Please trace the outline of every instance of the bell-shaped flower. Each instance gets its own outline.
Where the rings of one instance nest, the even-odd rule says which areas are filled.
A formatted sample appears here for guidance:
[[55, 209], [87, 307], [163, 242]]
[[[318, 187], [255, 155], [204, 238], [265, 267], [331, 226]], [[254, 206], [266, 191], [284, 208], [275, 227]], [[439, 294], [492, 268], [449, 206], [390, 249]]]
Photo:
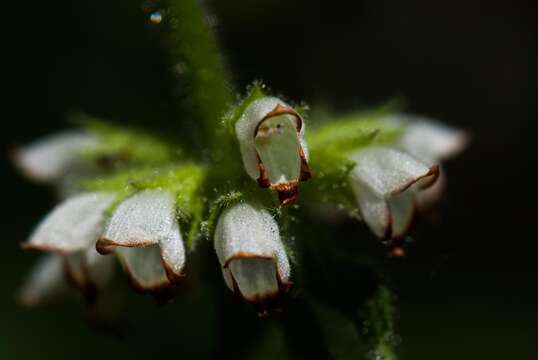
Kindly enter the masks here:
[[235, 126], [236, 135], [240, 145], [240, 149], [244, 166], [248, 175], [259, 183], [263, 187], [268, 187], [278, 192], [281, 204], [287, 204], [294, 201], [298, 194], [298, 182], [307, 180], [310, 176], [310, 172], [308, 164], [308, 151], [304, 137], [305, 125], [301, 116], [287, 104], [275, 97], [266, 97], [254, 101], [247, 107]]
[[180, 279], [185, 262], [185, 250], [175, 210], [174, 198], [170, 192], [158, 189], [147, 189], [132, 196], [123, 201], [114, 211], [106, 226], [105, 232], [97, 242], [96, 246], [98, 251], [103, 254], [109, 253], [114, 250], [118, 257], [132, 284], [136, 289], [155, 293], [170, 289], [173, 284]]
[[59, 180], [64, 176], [68, 174], [73, 167], [75, 167], [80, 160], [81, 154], [84, 150], [96, 145], [98, 140], [93, 136], [86, 132], [74, 130], [53, 134], [19, 149], [14, 152], [14, 162], [26, 176], [33, 180], [41, 182], [54, 182]]
[[23, 243], [22, 247], [28, 249], [37, 249], [59, 254], [64, 262], [64, 269], [69, 279], [90, 299], [94, 297], [96, 291], [104, 286], [112, 274], [113, 266], [111, 260], [97, 254], [94, 248], [96, 241], [102, 233], [105, 219], [104, 212], [113, 202], [116, 195], [106, 192], [91, 192], [78, 194], [67, 199], [55, 207], [36, 228], [27, 242]]
[[361, 216], [374, 234], [383, 239], [392, 239], [402, 237], [408, 229], [412, 221], [415, 207], [414, 201], [415, 191], [419, 191], [432, 185], [438, 177], [439, 169], [437, 165], [429, 165], [401, 151], [385, 147], [370, 147], [355, 153], [349, 156], [356, 164], [350, 175], [350, 184], [356, 196]]
[[265, 210], [257, 205], [246, 203], [240, 203], [225, 210], [219, 218], [215, 232], [215, 249], [221, 266], [224, 279], [228, 287], [249, 302], [259, 303], [275, 297], [281, 292], [289, 289], [290, 264], [283, 244], [280, 237], [278, 225], [273, 217]]

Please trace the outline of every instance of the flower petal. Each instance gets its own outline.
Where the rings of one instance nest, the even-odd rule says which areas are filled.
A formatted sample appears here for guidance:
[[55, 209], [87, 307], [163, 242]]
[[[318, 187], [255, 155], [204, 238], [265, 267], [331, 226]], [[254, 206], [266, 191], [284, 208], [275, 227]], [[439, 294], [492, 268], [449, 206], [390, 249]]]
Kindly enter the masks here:
[[230, 290], [234, 291], [235, 285], [234, 287], [234, 282], [233, 277], [229, 268], [222, 268], [222, 273], [224, 280], [226, 284]]
[[151, 245], [143, 248], [139, 248], [119, 247], [115, 250], [125, 271], [128, 275], [133, 286], [140, 291], [157, 291], [170, 285], [167, 275], [162, 262], [159, 246], [155, 245]]
[[383, 147], [371, 147], [352, 154], [351, 159], [357, 163], [350, 175], [353, 181], [371, 189], [374, 193], [380, 197], [388, 197], [404, 191], [412, 185], [420, 180], [424, 186], [429, 186], [434, 182], [438, 174], [438, 165], [429, 166], [405, 153], [394, 149]]
[[[232, 288], [231, 277], [244, 297], [248, 300], [258, 301], [270, 295], [276, 295], [279, 289], [287, 288], [290, 275], [290, 264], [280, 237], [277, 223], [269, 213], [260, 207], [251, 204], [241, 203], [225, 210], [219, 219], [215, 232], [215, 246], [216, 252], [223, 269], [223, 275], [229, 287]], [[271, 271], [278, 286], [274, 287], [272, 282]], [[264, 271], [259, 274], [248, 273], [248, 271], [259, 271]], [[261, 289], [262, 284], [265, 288]]]
[[74, 131], [66, 131], [52, 135], [31, 144], [16, 151], [14, 155], [16, 165], [30, 178], [39, 181], [45, 182], [54, 181], [65, 175], [69, 168], [77, 162], [83, 150], [97, 144], [96, 138], [85, 132], [72, 130]]
[[445, 191], [446, 187], [446, 174], [442, 171], [437, 182], [430, 187], [421, 191], [417, 192], [415, 197], [416, 199], [417, 207], [421, 210], [427, 209], [432, 206], [439, 201], [442, 197]]
[[125, 200], [117, 207], [107, 225], [104, 233], [97, 243], [97, 250], [101, 253], [107, 253], [117, 246], [132, 247], [141, 247], [158, 243], [168, 238], [175, 220], [174, 207], [174, 203], [171, 193], [157, 189], [150, 189], [138, 193]]
[[277, 279], [275, 263], [272, 259], [247, 259], [233, 259], [229, 264], [230, 271], [241, 294], [247, 301], [258, 302], [270, 297], [279, 292], [279, 288]]
[[371, 230], [377, 237], [382, 238], [390, 237], [391, 231], [390, 227], [392, 221], [390, 208], [386, 200], [372, 192], [368, 187], [363, 185], [356, 181], [351, 180], [350, 183], [353, 190], [356, 196], [360, 212], [362, 218]]
[[88, 281], [92, 283], [97, 289], [102, 290], [109, 282], [114, 272], [115, 259], [112, 257], [99, 254], [96, 250], [94, 246], [92, 246], [86, 250], [84, 254], [83, 264]]
[[54, 254], [48, 254], [41, 257], [39, 261], [31, 271], [22, 288], [19, 294], [20, 301], [25, 305], [30, 306], [37, 306], [51, 302], [65, 295], [69, 289], [64, 275], [63, 262], [61, 256]]
[[270, 183], [276, 185], [290, 181], [298, 181], [300, 177], [301, 163], [300, 152], [301, 146], [298, 139], [295, 122], [286, 115], [280, 115], [268, 119], [261, 123], [255, 137], [255, 147], [269, 179]]
[[365, 187], [361, 187], [354, 184], [352, 187], [356, 195], [361, 217], [373, 233], [378, 237], [385, 240], [399, 238], [406, 234], [411, 226], [415, 210], [414, 191], [408, 190], [393, 196], [386, 199], [382, 198], [370, 191]]
[[175, 220], [168, 237], [160, 241], [161, 255], [164, 267], [169, 279], [173, 282], [177, 280], [182, 276], [182, 272], [185, 264], [185, 252], [184, 245], [178, 223]]
[[29, 241], [21, 245], [25, 248], [34, 248], [49, 251], [57, 251], [65, 253], [70, 253], [82, 250], [93, 244], [102, 232], [104, 220], [104, 212], [112, 203], [114, 199], [114, 195], [106, 192], [96, 192], [94, 193], [83, 193], [72, 197], [59, 204], [39, 225], [31, 236]]
[[[64, 270], [68, 279], [72, 285], [81, 290], [83, 293], [90, 292], [94, 293], [95, 291], [92, 285], [88, 281], [87, 276], [84, 265], [84, 252], [80, 251], [81, 252], [72, 253], [63, 257], [64, 265]], [[88, 288], [92, 287], [91, 290]], [[90, 295], [93, 296], [94, 294]]]
[[402, 148], [414, 155], [420, 158], [425, 157], [441, 160], [455, 156], [467, 146], [469, 139], [466, 132], [456, 129], [426, 118], [418, 116], [405, 116], [404, 118], [409, 121], [400, 141]]
[[408, 232], [413, 220], [415, 210], [414, 195], [412, 191], [405, 191], [388, 199], [388, 203], [390, 208], [392, 222], [391, 223], [391, 238], [393, 239], [400, 238]]

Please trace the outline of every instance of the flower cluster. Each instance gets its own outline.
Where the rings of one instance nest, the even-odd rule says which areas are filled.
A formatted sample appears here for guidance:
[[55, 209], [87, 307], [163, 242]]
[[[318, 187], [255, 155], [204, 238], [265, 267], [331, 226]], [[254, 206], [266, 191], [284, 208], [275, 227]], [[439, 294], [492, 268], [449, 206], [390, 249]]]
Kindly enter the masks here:
[[16, 165], [34, 180], [51, 182], [63, 190], [69, 182], [69, 191], [59, 191], [63, 200], [42, 221], [22, 247], [49, 252], [32, 272], [22, 290], [21, 297], [25, 304], [36, 305], [46, 302], [65, 292], [67, 282], [73, 284], [91, 301], [106, 288], [115, 271], [116, 258], [135, 289], [156, 294], [166, 293], [186, 275], [185, 265], [198, 240], [212, 239], [225, 283], [232, 291], [250, 303], [263, 303], [278, 296], [291, 286], [293, 262], [289, 255], [290, 244], [278, 221], [286, 215], [287, 205], [294, 203], [307, 207], [320, 202], [337, 204], [358, 215], [375, 235], [387, 243], [392, 254], [402, 254], [399, 240], [408, 232], [416, 208], [425, 208], [440, 199], [444, 184], [439, 162], [454, 155], [466, 146], [466, 133], [420, 117], [382, 111], [350, 115], [315, 124], [307, 135], [304, 112], [275, 97], [266, 96], [261, 87], [256, 87], [224, 116], [218, 135], [232, 140], [224, 155], [203, 161], [185, 157], [178, 147], [141, 132], [90, 122], [83, 131], [68, 131], [22, 148], [15, 153]]

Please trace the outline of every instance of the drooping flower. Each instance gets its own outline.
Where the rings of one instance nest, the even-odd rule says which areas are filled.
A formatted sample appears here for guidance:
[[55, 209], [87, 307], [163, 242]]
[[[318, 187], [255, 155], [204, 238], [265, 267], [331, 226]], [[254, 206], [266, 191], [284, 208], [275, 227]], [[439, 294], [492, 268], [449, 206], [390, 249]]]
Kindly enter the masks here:
[[22, 247], [28, 249], [36, 249], [56, 253], [63, 262], [63, 268], [68, 279], [82, 291], [89, 301], [93, 301], [97, 290], [104, 288], [113, 270], [111, 259], [107, 259], [97, 254], [95, 250], [95, 243], [103, 230], [105, 218], [103, 213], [112, 203], [115, 197], [112, 193], [102, 192], [87, 192], [73, 196], [65, 200], [53, 209], [38, 226], [32, 234], [27, 242], [23, 243]]
[[225, 210], [219, 219], [215, 232], [215, 249], [221, 266], [224, 279], [228, 287], [249, 302], [260, 303], [276, 296], [290, 286], [290, 264], [283, 244], [280, 237], [278, 225], [273, 217], [264, 209], [257, 205], [246, 203], [240, 203]]
[[41, 182], [54, 182], [59, 180], [70, 172], [81, 160], [81, 154], [84, 150], [96, 145], [98, 140], [93, 136], [87, 132], [76, 130], [72, 130], [53, 134], [19, 149], [14, 152], [14, 157], [15, 163], [27, 177], [33, 180]]
[[355, 153], [349, 157], [357, 164], [350, 175], [350, 184], [356, 196], [358, 205], [362, 218], [376, 236], [387, 240], [402, 237], [407, 231], [413, 218], [414, 210], [414, 192], [427, 188], [435, 182], [439, 174], [439, 169], [437, 165], [431, 165], [424, 163], [408, 154], [398, 150], [386, 147], [370, 147]]
[[235, 125], [236, 135], [239, 141], [242, 158], [245, 169], [249, 176], [255, 180], [263, 187], [268, 187], [276, 191], [282, 204], [292, 203], [298, 196], [298, 182], [307, 180], [311, 176], [308, 164], [308, 150], [304, 138], [305, 126], [304, 121], [300, 115], [288, 105], [276, 97], [265, 97], [254, 101], [248, 106]]
[[115, 252], [129, 277], [133, 286], [142, 291], [158, 292], [169, 289], [182, 276], [182, 272], [185, 262], [185, 252], [183, 242], [175, 212], [174, 198], [171, 193], [158, 189], [149, 189], [138, 193], [126, 199], [116, 208], [109, 221], [103, 234], [97, 242], [96, 246], [98, 251], [103, 254]]
[[376, 236], [386, 240], [400, 239], [408, 230], [412, 222], [416, 208], [426, 208], [439, 200], [443, 193], [446, 181], [445, 176], [440, 170], [440, 162], [462, 151], [469, 141], [466, 133], [420, 116], [399, 114], [388, 116], [381, 121], [385, 126], [394, 127], [401, 130], [401, 135], [391, 148], [382, 146], [370, 147], [356, 152], [349, 157], [357, 164], [350, 176], [350, 184], [356, 196], [362, 218]]
[[114, 199], [114, 195], [106, 192], [97, 192], [95, 193], [81, 193], [65, 200], [52, 210], [39, 225], [30, 237], [29, 241], [23, 244], [23, 247], [67, 253], [71, 253], [84, 250], [94, 244], [96, 240], [102, 233], [104, 220], [104, 212], [112, 203]]

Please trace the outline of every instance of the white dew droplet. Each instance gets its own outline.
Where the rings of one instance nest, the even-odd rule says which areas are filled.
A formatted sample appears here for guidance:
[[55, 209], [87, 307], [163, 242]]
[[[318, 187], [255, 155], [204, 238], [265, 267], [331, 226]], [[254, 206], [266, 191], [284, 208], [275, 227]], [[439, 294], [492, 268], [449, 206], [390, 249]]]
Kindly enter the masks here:
[[150, 15], [150, 19], [151, 23], [156, 24], [160, 24], [162, 21], [162, 14], [161, 12], [157, 10], [158, 11], [153, 11]]

